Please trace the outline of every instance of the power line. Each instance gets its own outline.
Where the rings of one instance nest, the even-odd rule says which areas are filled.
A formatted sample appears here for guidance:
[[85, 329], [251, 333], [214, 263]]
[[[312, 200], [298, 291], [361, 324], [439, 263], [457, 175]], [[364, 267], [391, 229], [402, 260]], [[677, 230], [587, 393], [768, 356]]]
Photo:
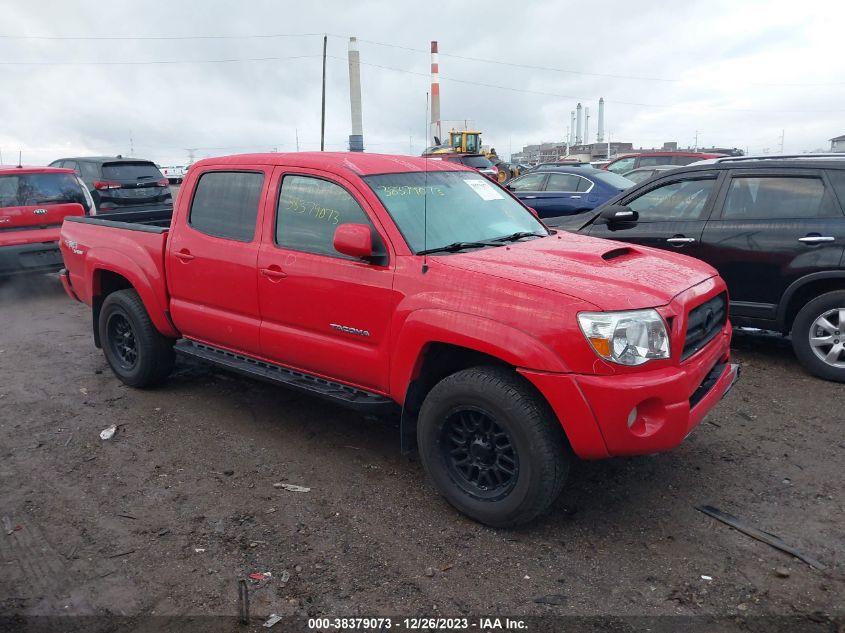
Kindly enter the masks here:
[[13, 40], [76, 41], [170, 41], [193, 40], [220, 40], [243, 39], [267, 39], [293, 37], [322, 37], [324, 33], [293, 33], [291, 34], [262, 34], [232, 35], [198, 35], [176, 36], [134, 36], [130, 35], [120, 36], [51, 36], [29, 35], [12, 35], [0, 34], [0, 39]]
[[[441, 81], [448, 81], [470, 85], [505, 90], [518, 93], [531, 94], [566, 99], [586, 101], [596, 101], [599, 97], [587, 97], [532, 90], [455, 78], [442, 75], [438, 75]], [[719, 108], [707, 107], [706, 110], [724, 112], [761, 113], [803, 113], [812, 114], [845, 112], [843, 109], [823, 110], [770, 110], [735, 108]], [[682, 107], [676, 104], [661, 104], [615, 100], [605, 98], [605, 102], [622, 105], [668, 109]], [[430, 74], [371, 63], [361, 61], [362, 65], [428, 78]], [[345, 61], [345, 59], [337, 56], [327, 56], [332, 59]]]
[[0, 61], [0, 65], [9, 66], [132, 66], [155, 65], [184, 64], [207, 64], [253, 62], [280, 61], [321, 57], [321, 55], [297, 55], [299, 56], [277, 57], [242, 58], [211, 59], [207, 60], [160, 60], [138, 61], [71, 61], [49, 62], [25, 61]]

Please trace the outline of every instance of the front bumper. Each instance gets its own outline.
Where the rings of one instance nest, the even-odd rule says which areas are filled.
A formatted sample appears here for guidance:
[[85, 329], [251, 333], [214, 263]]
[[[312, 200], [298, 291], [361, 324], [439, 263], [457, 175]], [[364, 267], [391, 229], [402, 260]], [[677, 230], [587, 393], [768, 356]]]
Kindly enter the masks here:
[[63, 259], [57, 242], [50, 241], [37, 243], [19, 244], [0, 246], [0, 276], [4, 276], [28, 273], [50, 272], [59, 270], [63, 265]]
[[679, 366], [628, 374], [607, 376], [547, 373], [525, 370], [519, 371], [537, 387], [546, 398], [563, 426], [574, 451], [581, 458], [594, 459], [612, 456], [650, 454], [668, 450], [677, 446], [733, 386], [739, 375], [739, 365], [729, 364], [731, 331], [728, 325], [708, 346]]

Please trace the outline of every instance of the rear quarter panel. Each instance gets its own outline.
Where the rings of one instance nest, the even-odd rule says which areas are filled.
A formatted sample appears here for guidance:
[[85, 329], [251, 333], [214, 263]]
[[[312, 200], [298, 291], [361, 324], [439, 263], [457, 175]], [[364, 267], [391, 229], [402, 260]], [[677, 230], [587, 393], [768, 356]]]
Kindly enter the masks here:
[[164, 255], [168, 232], [151, 232], [113, 227], [83, 222], [67, 221], [63, 224], [60, 234], [60, 247], [65, 265], [68, 271], [71, 284], [79, 299], [90, 306], [102, 292], [101, 281], [103, 272], [108, 271], [126, 278], [140, 296], [154, 325], [164, 336], [178, 336], [167, 316], [169, 298], [164, 271]]

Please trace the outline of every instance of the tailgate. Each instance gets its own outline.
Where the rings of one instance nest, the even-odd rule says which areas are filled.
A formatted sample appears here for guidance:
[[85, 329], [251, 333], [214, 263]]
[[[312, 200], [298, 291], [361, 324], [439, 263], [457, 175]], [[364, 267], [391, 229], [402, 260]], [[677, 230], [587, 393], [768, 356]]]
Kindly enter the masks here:
[[84, 216], [83, 207], [77, 203], [59, 203], [61, 204], [30, 205], [0, 208], [0, 245], [33, 243], [57, 239], [57, 232], [65, 217], [78, 216]]

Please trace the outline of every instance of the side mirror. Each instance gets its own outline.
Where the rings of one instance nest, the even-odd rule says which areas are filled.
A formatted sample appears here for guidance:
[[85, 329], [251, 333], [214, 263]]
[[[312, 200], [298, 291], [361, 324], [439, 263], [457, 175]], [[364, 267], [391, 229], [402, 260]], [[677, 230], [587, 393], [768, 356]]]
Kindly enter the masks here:
[[625, 205], [611, 205], [603, 209], [599, 214], [599, 223], [611, 225], [623, 223], [632, 223], [637, 221], [639, 216], [638, 212], [634, 211]]
[[333, 240], [333, 245], [336, 251], [342, 254], [357, 258], [364, 259], [373, 257], [373, 250], [372, 233], [370, 227], [364, 224], [341, 224], [336, 228]]

